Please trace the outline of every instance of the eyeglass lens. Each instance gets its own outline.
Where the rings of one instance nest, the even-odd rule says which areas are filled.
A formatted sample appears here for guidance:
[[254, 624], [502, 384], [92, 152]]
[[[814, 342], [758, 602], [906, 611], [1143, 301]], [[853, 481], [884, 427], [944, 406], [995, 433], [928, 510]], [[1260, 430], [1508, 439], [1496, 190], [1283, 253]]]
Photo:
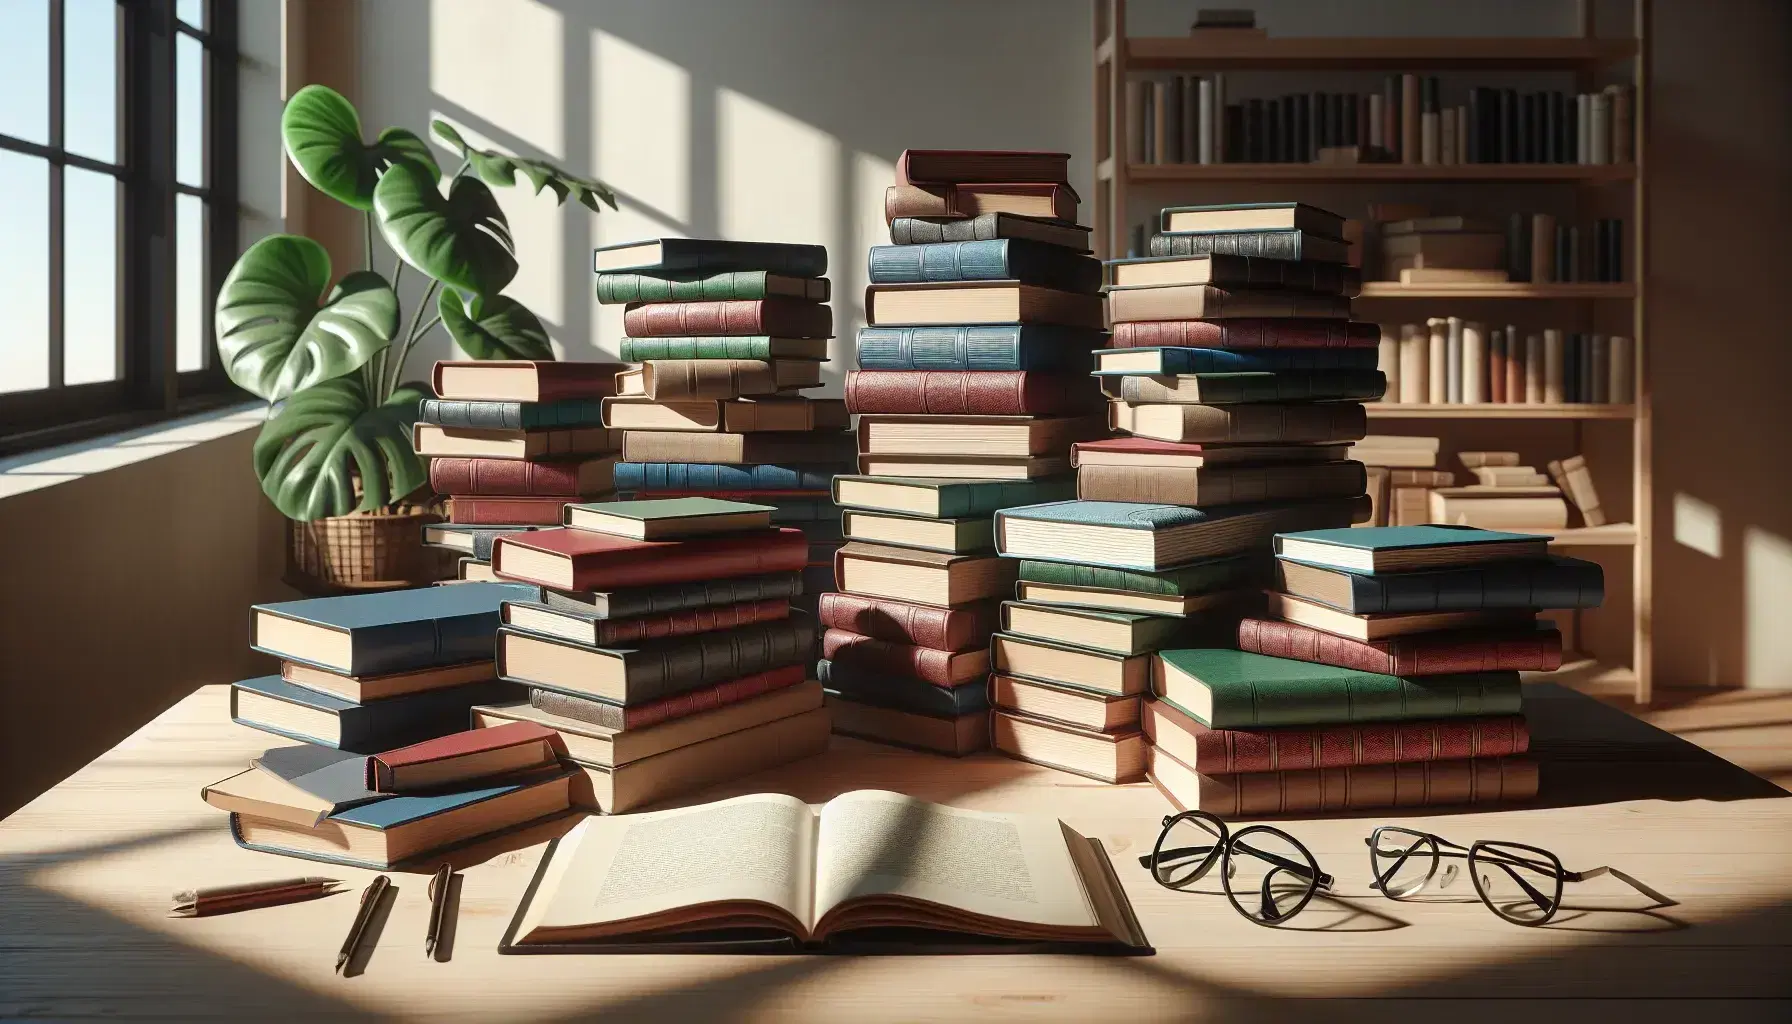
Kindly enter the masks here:
[[1156, 880], [1167, 887], [1180, 889], [1192, 884], [1205, 874], [1219, 856], [1222, 839], [1221, 825], [1202, 817], [1178, 814], [1161, 833], [1152, 860], [1151, 866]]
[[1314, 894], [1320, 872], [1316, 863], [1307, 851], [1285, 833], [1262, 826], [1251, 826], [1236, 833], [1229, 844], [1224, 883], [1227, 894], [1238, 911], [1260, 924], [1276, 924], [1285, 921], [1304, 907]]
[[1563, 886], [1563, 870], [1558, 860], [1548, 852], [1521, 845], [1495, 842], [1480, 842], [1471, 847], [1469, 869], [1477, 890], [1486, 904], [1499, 916], [1518, 924], [1540, 924], [1553, 915], [1560, 904]]

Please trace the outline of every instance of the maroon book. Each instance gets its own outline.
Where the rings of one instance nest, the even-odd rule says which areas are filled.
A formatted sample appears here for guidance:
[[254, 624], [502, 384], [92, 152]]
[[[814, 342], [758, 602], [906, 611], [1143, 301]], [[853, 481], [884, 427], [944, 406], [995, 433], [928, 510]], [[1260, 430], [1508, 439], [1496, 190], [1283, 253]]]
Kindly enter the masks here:
[[598, 457], [535, 462], [514, 460], [452, 457], [440, 457], [430, 460], [429, 473], [431, 486], [438, 494], [471, 495], [563, 497], [584, 497], [607, 493], [613, 489], [614, 455]]
[[848, 411], [855, 414], [999, 415], [1052, 415], [1080, 413], [1100, 406], [1100, 392], [1088, 375], [1053, 374], [1021, 371], [860, 371], [848, 372], [844, 395]]
[[1172, 320], [1117, 323], [1113, 326], [1109, 348], [1187, 347], [1225, 349], [1377, 347], [1382, 329], [1377, 323], [1304, 318], [1240, 318], [1225, 320]]
[[[776, 599], [697, 608], [630, 618], [588, 620], [592, 633], [575, 638], [580, 642], [597, 647], [612, 647], [644, 641], [718, 631], [789, 618], [790, 606], [786, 600]], [[525, 605], [520, 624], [514, 602], [505, 602], [500, 612], [503, 624], [529, 630], [527, 615], [535, 609]]]
[[1562, 665], [1562, 635], [1555, 629], [1528, 625], [1518, 628], [1420, 633], [1368, 641], [1350, 639], [1291, 622], [1246, 618], [1239, 623], [1238, 638], [1240, 650], [1271, 656], [1391, 675], [1418, 676], [1503, 670], [1528, 671], [1553, 671]]
[[1141, 726], [1154, 745], [1204, 775], [1217, 775], [1500, 757], [1525, 753], [1529, 748], [1529, 732], [1524, 718], [1517, 716], [1446, 719], [1261, 729], [1210, 729], [1161, 699], [1145, 701]]
[[687, 302], [630, 303], [624, 314], [624, 330], [631, 337], [735, 336], [760, 335], [806, 338], [832, 338], [833, 316], [830, 306], [788, 298], [770, 298], [761, 300], [718, 300]]
[[896, 165], [897, 184], [979, 182], [1040, 183], [1068, 184], [1068, 154], [1060, 152], [1027, 151], [917, 150], [909, 149], [900, 155]]
[[821, 594], [816, 615], [822, 625], [891, 642], [949, 651], [959, 651], [987, 646], [991, 635], [999, 626], [998, 604], [993, 601], [980, 602], [955, 608], [943, 608], [835, 592]]
[[365, 786], [377, 792], [397, 792], [434, 789], [453, 783], [553, 766], [563, 750], [563, 742], [555, 731], [534, 723], [516, 722], [501, 726], [468, 730], [369, 756], [365, 763]]
[[492, 562], [494, 571], [502, 578], [531, 582], [564, 590], [599, 591], [708, 579], [799, 571], [807, 564], [808, 540], [799, 529], [781, 528], [763, 531], [757, 530], [678, 540], [646, 541], [580, 530], [556, 529], [504, 535], [495, 541]]
[[987, 675], [989, 664], [987, 651], [980, 649], [958, 652], [894, 643], [831, 627], [824, 634], [822, 640], [822, 657], [835, 663], [871, 672], [911, 678], [944, 688], [949, 688], [978, 680]]
[[558, 526], [562, 521], [562, 511], [568, 499], [562, 496], [550, 497], [513, 497], [457, 496], [451, 498], [449, 519], [451, 523], [463, 525], [535, 525]]

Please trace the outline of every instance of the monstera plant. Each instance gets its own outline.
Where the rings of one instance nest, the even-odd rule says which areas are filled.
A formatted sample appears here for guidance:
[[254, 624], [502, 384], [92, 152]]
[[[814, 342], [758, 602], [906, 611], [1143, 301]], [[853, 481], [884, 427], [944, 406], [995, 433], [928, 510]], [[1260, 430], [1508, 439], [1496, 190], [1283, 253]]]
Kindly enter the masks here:
[[[300, 522], [389, 508], [423, 486], [427, 476], [409, 437], [427, 388], [404, 380], [406, 360], [417, 343], [440, 325], [464, 354], [475, 359], [553, 359], [547, 333], [534, 313], [501, 292], [519, 270], [514, 245], [505, 216], [488, 186], [513, 186], [520, 171], [538, 194], [551, 189], [559, 205], [571, 198], [595, 212], [617, 206], [610, 188], [546, 163], [473, 148], [446, 122], [431, 122], [435, 140], [459, 161], [444, 188], [442, 168], [423, 139], [403, 128], [389, 128], [365, 141], [357, 112], [345, 97], [326, 87], [311, 84], [294, 95], [284, 109], [281, 125], [286, 153], [304, 178], [319, 191], [363, 213], [367, 263], [338, 277], [324, 248], [308, 237], [280, 234], [251, 245], [228, 274], [216, 303], [217, 345], [226, 372], [235, 384], [272, 404], [272, 411], [253, 448], [253, 458], [263, 491], [285, 516]], [[424, 297], [406, 320], [397, 289], [407, 266], [428, 279]], [[375, 228], [398, 256], [388, 277], [372, 267]]]

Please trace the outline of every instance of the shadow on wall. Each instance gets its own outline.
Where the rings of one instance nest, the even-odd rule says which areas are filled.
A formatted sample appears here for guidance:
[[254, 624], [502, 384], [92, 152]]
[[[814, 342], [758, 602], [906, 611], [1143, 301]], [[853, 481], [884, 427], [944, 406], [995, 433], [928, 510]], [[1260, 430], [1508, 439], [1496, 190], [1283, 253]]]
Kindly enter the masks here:
[[[517, 240], [523, 270], [507, 291], [538, 312], [568, 358], [614, 357], [622, 333], [619, 308], [598, 308], [591, 295], [590, 249], [595, 245], [665, 234], [823, 243], [829, 248], [837, 332], [826, 384], [835, 395], [852, 353], [851, 332], [862, 319], [865, 248], [887, 240], [881, 201], [899, 151], [907, 147], [1059, 149], [1073, 153], [1072, 176], [1089, 195], [1088, 127], [1092, 118], [1089, 8], [1080, 0], [927, 0], [898, 4], [787, 0], [657, 0], [651, 3], [512, 0], [385, 0], [361, 5], [363, 114], [372, 130], [393, 123], [421, 129], [432, 115], [451, 121], [476, 142], [590, 171], [617, 189], [624, 210], [595, 215], [575, 206], [564, 211], [522, 189], [498, 190]], [[450, 350], [438, 332], [413, 363], [412, 373]]]

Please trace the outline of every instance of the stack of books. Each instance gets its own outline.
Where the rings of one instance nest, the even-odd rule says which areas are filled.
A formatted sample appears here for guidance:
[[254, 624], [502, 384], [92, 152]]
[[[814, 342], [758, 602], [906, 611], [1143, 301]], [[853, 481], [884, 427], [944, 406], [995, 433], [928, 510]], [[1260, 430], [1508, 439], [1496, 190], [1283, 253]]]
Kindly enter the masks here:
[[623, 433], [623, 461], [617, 466], [617, 490], [647, 499], [697, 494], [777, 505], [780, 522], [802, 529], [812, 543], [807, 608], [826, 587], [832, 553], [841, 543], [832, 509], [825, 507], [830, 478], [853, 461], [853, 442], [843, 402], [805, 397], [800, 391], [819, 386], [833, 327], [826, 249], [821, 245], [666, 238], [611, 245], [594, 251], [597, 301], [625, 305], [621, 358], [640, 365], [617, 376], [617, 397], [604, 401], [604, 424]]
[[1518, 452], [1464, 451], [1457, 456], [1478, 482], [1471, 485], [1438, 487], [1429, 491], [1426, 522], [1479, 527], [1487, 529], [1561, 529], [1568, 523], [1568, 504], [1549, 474], [1519, 463]]
[[416, 452], [429, 459], [431, 487], [450, 498], [449, 524], [425, 527], [424, 543], [461, 552], [460, 578], [488, 581], [491, 540], [500, 533], [560, 524], [564, 503], [611, 495], [619, 438], [603, 426], [601, 402], [614, 392], [619, 365], [609, 363], [493, 360], [437, 362], [432, 377], [436, 398], [423, 400], [413, 432]]
[[846, 545], [838, 555], [834, 593], [824, 596], [819, 614], [826, 630], [818, 673], [833, 693], [836, 731], [955, 754], [981, 748], [987, 741], [988, 640], [996, 621], [995, 597], [1006, 596], [1013, 574], [993, 553], [990, 514], [1001, 507], [1070, 496], [1069, 445], [1100, 434], [1099, 396], [1088, 377], [1091, 350], [1103, 343], [1100, 262], [1087, 255], [1088, 230], [1073, 223], [1078, 199], [1068, 183], [1066, 153], [913, 151], [903, 153], [885, 203], [893, 244], [871, 248], [866, 326], [857, 334], [857, 369], [846, 379], [846, 407], [859, 416], [859, 473], [835, 479]]
[[540, 593], [506, 600], [496, 640], [497, 671], [503, 679], [528, 687], [526, 699], [487, 703], [473, 711], [474, 723], [484, 728], [522, 720], [547, 727], [558, 735], [575, 770], [571, 795], [575, 806], [607, 813], [625, 811], [824, 750], [830, 728], [819, 685], [807, 679], [815, 644], [814, 622], [789, 606], [800, 593], [809, 544], [800, 530], [772, 526], [769, 506], [695, 497], [568, 505], [565, 528], [504, 535], [494, 544], [493, 569], [502, 578], [536, 584]]
[[1239, 816], [1524, 800], [1537, 792], [1538, 765], [1523, 756], [1530, 742], [1521, 707], [1519, 671], [1552, 671], [1562, 663], [1562, 635], [1536, 617], [1541, 609], [1595, 608], [1603, 599], [1603, 577], [1598, 564], [1547, 554], [1547, 539], [1448, 526], [1295, 532], [1277, 537], [1277, 578], [1267, 617], [1242, 620], [1235, 649], [1168, 650], [1157, 658], [1144, 726], [1153, 739], [1151, 778], [1177, 806]]

